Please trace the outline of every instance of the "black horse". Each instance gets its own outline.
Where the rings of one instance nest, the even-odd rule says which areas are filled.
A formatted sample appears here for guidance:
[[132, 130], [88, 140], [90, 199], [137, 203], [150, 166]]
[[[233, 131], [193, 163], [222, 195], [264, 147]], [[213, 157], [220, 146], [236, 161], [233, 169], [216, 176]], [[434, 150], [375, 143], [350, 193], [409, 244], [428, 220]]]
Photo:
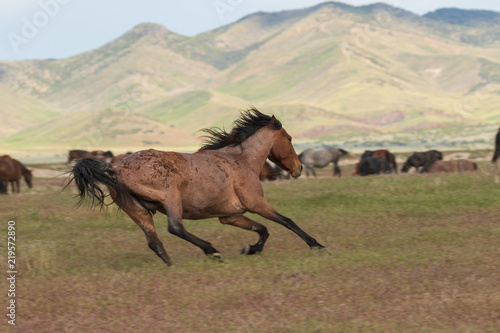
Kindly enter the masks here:
[[397, 165], [395, 156], [390, 151], [383, 149], [385, 150], [379, 150], [373, 151], [367, 150], [361, 155], [360, 162], [360, 164], [362, 160], [367, 157], [378, 158], [384, 158], [392, 168], [391, 172], [393, 169], [396, 174], [397, 172]]
[[411, 155], [407, 160], [403, 167], [402, 166], [401, 172], [405, 173], [408, 172], [411, 167], [415, 167], [418, 173], [419, 167], [423, 167], [425, 165], [429, 162], [435, 160], [443, 160], [443, 154], [436, 150], [430, 150], [425, 152], [416, 152]]
[[376, 174], [378, 175], [382, 173], [393, 173], [390, 165], [386, 158], [381, 157], [375, 158], [369, 156], [363, 158], [360, 163], [360, 176], [366, 176], [372, 174]]

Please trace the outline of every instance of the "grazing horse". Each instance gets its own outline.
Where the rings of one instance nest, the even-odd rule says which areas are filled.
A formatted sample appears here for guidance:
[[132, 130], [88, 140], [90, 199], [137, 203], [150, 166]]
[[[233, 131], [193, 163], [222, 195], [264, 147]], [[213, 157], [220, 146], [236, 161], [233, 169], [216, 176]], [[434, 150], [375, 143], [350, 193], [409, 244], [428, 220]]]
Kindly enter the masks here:
[[235, 121], [233, 129], [229, 132], [218, 128], [206, 129], [206, 141], [199, 151], [192, 154], [159, 151], [154, 149], [139, 151], [113, 165], [94, 158], [84, 158], [77, 162], [71, 172], [73, 176], [68, 185], [74, 180], [79, 191], [80, 201], [87, 197], [91, 198], [93, 206], [102, 206], [106, 196], [98, 183], [106, 185], [113, 200], [144, 232], [149, 246], [168, 266], [172, 263], [156, 233], [152, 216], [157, 211], [167, 215], [169, 232], [199, 247], [206, 255], [216, 258], [222, 258], [221, 254], [208, 242], [193, 235], [186, 230], [183, 224], [183, 219], [190, 219], [194, 220], [218, 217], [221, 223], [230, 225], [256, 232], [260, 236], [256, 244], [244, 246], [240, 253], [254, 254], [262, 251], [269, 234], [265, 226], [242, 215], [246, 212], [254, 213], [285, 226], [296, 234], [312, 248], [325, 248], [290, 219], [280, 214], [264, 199], [262, 185], [259, 179], [259, 174], [267, 158], [285, 170], [290, 172], [293, 177], [300, 177], [302, 166], [292, 145], [290, 136], [274, 116], [270, 117], [253, 108], [242, 113], [240, 118]]
[[372, 174], [380, 175], [378, 174], [382, 173], [392, 173], [392, 169], [387, 160], [383, 157], [373, 158], [375, 157], [366, 157], [361, 160], [360, 165], [360, 173], [359, 171], [360, 176], [366, 176]]
[[32, 174], [30, 170], [25, 167], [22, 163], [15, 159], [12, 159], [9, 155], [5, 155], [0, 157], [0, 177], [5, 184], [5, 188], [7, 192], [7, 186], [9, 182], [11, 183], [12, 193], [20, 193], [20, 181], [21, 177], [24, 177], [25, 181], [29, 188], [32, 188]]
[[306, 167], [306, 176], [309, 176], [309, 171], [311, 171], [315, 178], [317, 177], [314, 167], [321, 168], [328, 166], [331, 163], [333, 163], [333, 175], [336, 176], [341, 177], [341, 171], [338, 166], [338, 162], [340, 158], [349, 153], [343, 149], [333, 148], [328, 148], [324, 149], [316, 150], [309, 148], [304, 151], [299, 155], [299, 159], [302, 164]]
[[378, 158], [383, 158], [387, 161], [389, 165], [389, 169], [391, 169], [391, 164], [392, 166], [392, 170], [396, 173], [397, 173], [397, 165], [395, 155], [390, 152], [387, 150], [379, 150], [373, 151], [367, 150], [361, 155], [360, 160], [355, 166], [355, 170], [352, 175], [361, 175], [361, 169], [360, 169], [362, 161], [367, 157]]
[[435, 159], [427, 163], [423, 168], [420, 173], [437, 173], [442, 172], [446, 173], [457, 172], [464, 172], [477, 170], [477, 164], [469, 160], [463, 159], [444, 161]]
[[436, 150], [430, 150], [425, 152], [414, 152], [407, 160], [401, 170], [402, 174], [408, 172], [411, 167], [415, 167], [418, 173], [420, 167], [422, 167], [429, 162], [433, 160], [443, 160], [443, 154]]
[[499, 127], [495, 140], [495, 148], [494, 155], [492, 159], [492, 163], [494, 163], [495, 167], [494, 173], [495, 175], [494, 177], [495, 183], [499, 183], [500, 163], [500, 158], [499, 160], [500, 154], [500, 129]]

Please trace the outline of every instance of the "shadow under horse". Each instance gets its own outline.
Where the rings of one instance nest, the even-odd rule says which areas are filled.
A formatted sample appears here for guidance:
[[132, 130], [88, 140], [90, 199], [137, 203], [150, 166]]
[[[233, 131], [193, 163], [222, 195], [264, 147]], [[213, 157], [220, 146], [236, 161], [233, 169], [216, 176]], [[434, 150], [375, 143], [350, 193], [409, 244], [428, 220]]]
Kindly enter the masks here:
[[153, 221], [153, 215], [157, 211], [167, 215], [169, 232], [199, 247], [206, 255], [216, 258], [221, 258], [221, 254], [208, 242], [188, 232], [184, 227], [183, 219], [190, 219], [194, 220], [218, 217], [221, 223], [253, 231], [260, 235], [255, 245], [245, 245], [240, 252], [244, 254], [254, 254], [262, 251], [269, 234], [265, 226], [243, 215], [248, 211], [280, 224], [297, 234], [310, 248], [325, 248], [301, 229], [295, 222], [279, 213], [265, 200], [259, 174], [267, 158], [295, 177], [299, 177], [302, 171], [302, 166], [292, 145], [290, 136], [275, 117], [266, 115], [253, 108], [242, 113], [230, 133], [218, 128], [206, 129], [206, 141], [199, 151], [192, 154], [160, 151], [154, 149], [139, 151], [112, 165], [102, 160], [91, 158], [83, 158], [76, 163], [71, 172], [72, 178], [67, 186], [74, 180], [78, 189], [80, 202], [89, 196], [93, 206], [103, 206], [106, 195], [101, 185], [108, 188], [111, 198], [144, 232], [149, 246], [168, 266], [172, 262], [158, 237]]

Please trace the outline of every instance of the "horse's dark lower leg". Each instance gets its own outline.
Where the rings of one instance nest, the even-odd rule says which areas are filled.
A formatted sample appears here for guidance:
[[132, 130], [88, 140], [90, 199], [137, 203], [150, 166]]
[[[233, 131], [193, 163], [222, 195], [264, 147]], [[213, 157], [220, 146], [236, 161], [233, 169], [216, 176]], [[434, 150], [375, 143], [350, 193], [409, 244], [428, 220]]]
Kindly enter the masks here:
[[[146, 237], [148, 243], [148, 247], [153, 251], [169, 266], [171, 265], [171, 261], [162, 243], [159, 239], [154, 226], [154, 222], [151, 213], [147, 210], [137, 204], [131, 203], [121, 205], [120, 207], [143, 231]], [[113, 199], [117, 196], [111, 189], [110, 193]]]
[[276, 213], [276, 217], [271, 219], [272, 220], [284, 226], [294, 232], [312, 248], [324, 248], [324, 246], [320, 244], [312, 237], [305, 232], [290, 219], [278, 213]]
[[280, 214], [273, 209], [268, 202], [262, 199], [259, 204], [255, 205], [251, 212], [255, 213], [263, 217], [280, 224], [292, 231], [296, 234], [312, 248], [326, 248], [320, 244], [312, 237], [305, 232], [290, 219]]
[[241, 251], [242, 254], [248, 254], [250, 255], [262, 252], [264, 246], [269, 234], [265, 226], [246, 217], [242, 215], [236, 216], [219, 218], [221, 223], [230, 225], [248, 230], [254, 231], [259, 234], [259, 239], [256, 244], [252, 245], [245, 245]]
[[341, 171], [337, 163], [338, 162], [334, 162], [334, 176], [336, 176], [341, 177]]
[[159, 239], [156, 233], [141, 227], [146, 236], [146, 238], [148, 242], [148, 247], [154, 252], [169, 266], [171, 265], [171, 261], [166, 252], [161, 241]]
[[314, 167], [311, 167], [311, 171], [314, 177], [317, 178], [317, 177]]
[[217, 258], [221, 258], [221, 254], [208, 242], [195, 236], [187, 231], [184, 226], [181, 219], [176, 217], [168, 216], [168, 231], [173, 234], [191, 243], [202, 249], [205, 254], [213, 256]]

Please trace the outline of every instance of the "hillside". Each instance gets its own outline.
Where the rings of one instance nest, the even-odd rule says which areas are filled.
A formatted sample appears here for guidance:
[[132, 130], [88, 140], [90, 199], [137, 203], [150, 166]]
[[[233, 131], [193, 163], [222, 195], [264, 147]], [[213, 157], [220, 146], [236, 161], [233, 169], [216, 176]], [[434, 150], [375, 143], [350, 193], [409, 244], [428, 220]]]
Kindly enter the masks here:
[[[155, 24], [142, 24], [102, 47], [67, 59], [11, 62], [0, 62], [0, 114], [5, 125], [0, 133], [0, 150], [48, 147], [117, 147], [127, 151], [129, 147], [196, 147], [197, 130], [211, 126], [229, 126], [240, 110], [252, 105], [280, 117], [297, 142], [304, 144], [331, 143], [361, 147], [377, 145], [415, 146], [436, 144], [456, 146], [489, 146], [494, 134], [488, 132], [500, 122], [498, 84], [500, 73], [498, 24], [478, 24], [484, 16], [496, 23], [500, 14], [492, 12], [441, 10], [421, 16], [383, 4], [356, 7], [330, 2], [310, 8], [274, 13], [255, 13], [229, 25], [192, 37], [182, 36]], [[104, 115], [110, 125], [103, 130], [95, 121]], [[87, 139], [94, 128], [99, 128], [99, 139]]]

